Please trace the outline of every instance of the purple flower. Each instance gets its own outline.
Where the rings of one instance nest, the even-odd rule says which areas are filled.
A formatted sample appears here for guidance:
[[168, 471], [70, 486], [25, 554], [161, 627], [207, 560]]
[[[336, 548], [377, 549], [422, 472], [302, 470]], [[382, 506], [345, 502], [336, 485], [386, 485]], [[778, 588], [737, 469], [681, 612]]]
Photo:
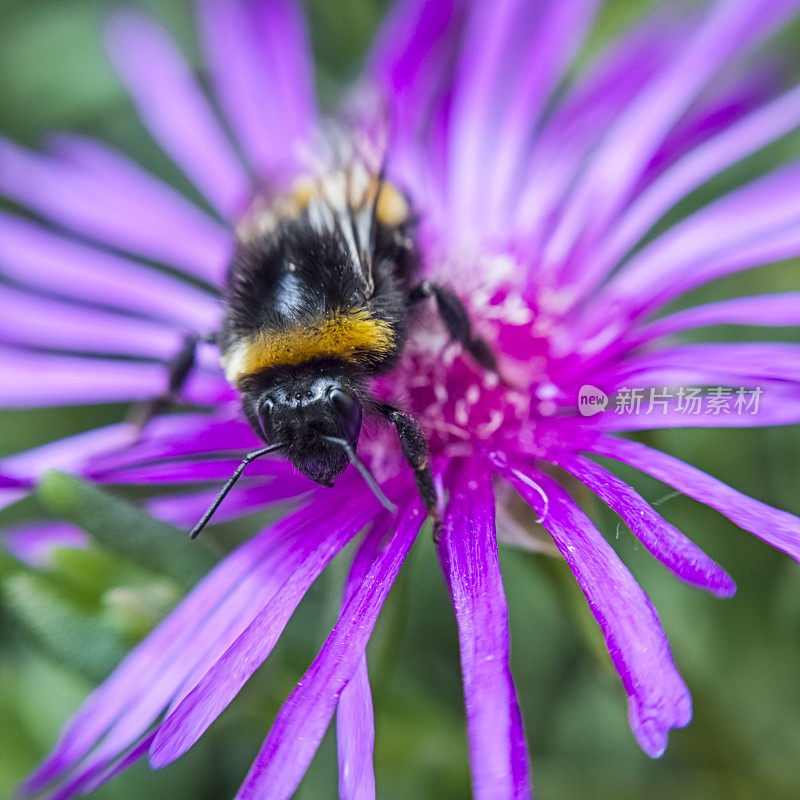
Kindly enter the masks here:
[[[439, 556], [453, 600], [459, 633], [474, 792], [477, 799], [530, 797], [527, 749], [509, 662], [507, 609], [498, 561], [497, 534], [534, 546], [531, 534], [496, 524], [513, 489], [530, 504], [584, 591], [629, 699], [631, 727], [642, 748], [654, 758], [664, 753], [669, 729], [689, 724], [691, 700], [650, 600], [569, 493], [573, 476], [618, 514], [654, 556], [684, 581], [724, 597], [736, 591], [732, 578], [592, 455], [623, 462], [676, 488], [796, 559], [800, 557], [800, 519], [750, 498], [675, 458], [615, 433], [650, 428], [795, 424], [800, 420], [800, 345], [775, 342], [680, 344], [682, 332], [719, 324], [775, 326], [800, 325], [798, 293], [738, 298], [652, 319], [667, 302], [717, 278], [800, 255], [800, 163], [788, 164], [723, 196], [648, 239], [651, 229], [678, 202], [713, 177], [799, 126], [800, 89], [773, 95], [763, 75], [734, 68], [798, 9], [791, 0], [722, 0], [688, 19], [650, 18], [616, 42], [576, 77], [569, 69], [596, 11], [594, 0], [523, 2], [403, 0], [390, 12], [343, 118], [348, 136], [366, 147], [378, 145], [387, 126], [389, 178], [409, 193], [420, 216], [425, 272], [459, 292], [477, 328], [499, 354], [503, 380], [476, 367], [431, 319], [409, 343], [400, 366], [374, 388], [418, 417], [428, 435], [435, 474], [445, 505]], [[0, 141], [0, 192], [53, 226], [5, 213], [0, 216], [2, 405], [16, 407], [145, 400], [163, 392], [166, 366], [187, 333], [216, 330], [221, 313], [215, 296], [234, 246], [233, 228], [255, 193], [287, 186], [325, 156], [302, 17], [290, 0], [200, 0], [197, 17], [216, 100], [247, 161], [245, 165], [176, 47], [156, 24], [135, 12], [114, 17], [108, 29], [109, 54], [152, 136], [207, 199], [211, 212], [201, 210], [108, 146], [76, 136], [55, 136], [42, 154]], [[88, 699], [23, 790], [61, 799], [90, 790], [147, 753], [154, 768], [168, 765], [193, 745], [269, 655], [304, 593], [339, 551], [365, 529], [348, 578], [338, 623], [277, 718], [237, 797], [287, 798], [294, 792], [336, 710], [341, 798], [374, 798], [372, 705], [364, 649], [383, 602], [424, 519], [410, 473], [389, 430], [375, 425], [358, 448], [400, 510], [391, 520], [351, 468], [331, 490], [313, 485], [280, 459], [257, 461], [218, 513], [220, 521], [281, 501], [292, 511], [223, 560]], [[209, 344], [202, 351], [183, 398], [208, 409], [154, 419], [141, 436], [124, 422], [9, 458], [0, 467], [0, 503], [13, 503], [51, 466], [102, 482], [147, 484], [223, 480], [239, 462], [230, 453], [257, 445]], [[757, 413], [705, 413], [690, 417], [672, 404], [641, 413], [579, 413], [582, 391], [596, 399], [690, 386], [715, 387], [760, 400]], [[216, 492], [189, 489], [148, 503], [154, 514], [186, 526], [193, 524]]]

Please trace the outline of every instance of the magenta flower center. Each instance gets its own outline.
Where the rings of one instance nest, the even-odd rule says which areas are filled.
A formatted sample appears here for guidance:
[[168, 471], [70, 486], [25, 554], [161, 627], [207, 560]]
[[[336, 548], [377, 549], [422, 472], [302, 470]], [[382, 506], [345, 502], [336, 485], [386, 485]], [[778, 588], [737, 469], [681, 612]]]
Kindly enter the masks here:
[[[558, 409], [554, 399], [560, 394], [550, 377], [549, 341], [537, 319], [536, 310], [512, 281], [514, 270], [522, 270], [508, 256], [482, 256], [470, 270], [460, 266], [458, 281], [448, 281], [448, 271], [442, 270], [441, 282], [455, 289], [468, 309], [474, 332], [487, 340], [500, 357], [500, 375], [489, 372], [475, 363], [459, 344], [452, 342], [433, 309], [422, 310], [413, 326], [400, 365], [389, 375], [376, 383], [377, 396], [397, 402], [419, 419], [427, 433], [432, 459], [468, 457], [503, 449], [505, 444], [533, 448], [535, 421], [552, 415]], [[369, 456], [377, 472], [384, 475], [396, 472], [398, 449], [390, 431], [374, 430], [361, 443], [362, 451]]]

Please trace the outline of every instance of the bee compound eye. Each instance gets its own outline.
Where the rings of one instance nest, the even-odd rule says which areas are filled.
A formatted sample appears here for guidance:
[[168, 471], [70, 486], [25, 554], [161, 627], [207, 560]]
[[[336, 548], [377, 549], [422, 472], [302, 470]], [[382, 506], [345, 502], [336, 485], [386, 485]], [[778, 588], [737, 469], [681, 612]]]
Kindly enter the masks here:
[[261, 429], [267, 442], [273, 442], [272, 427], [272, 413], [274, 406], [274, 401], [269, 397], [264, 397], [260, 402], [258, 408], [258, 418]]
[[339, 387], [334, 387], [329, 391], [328, 398], [335, 412], [344, 436], [350, 443], [356, 444], [360, 430], [362, 415], [361, 407], [355, 395]]

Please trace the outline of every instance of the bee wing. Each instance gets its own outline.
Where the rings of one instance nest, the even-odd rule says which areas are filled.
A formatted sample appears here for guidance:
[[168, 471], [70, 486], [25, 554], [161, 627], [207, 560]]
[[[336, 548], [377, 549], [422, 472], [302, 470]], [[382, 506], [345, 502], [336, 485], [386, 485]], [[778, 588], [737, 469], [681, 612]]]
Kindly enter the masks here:
[[319, 230], [332, 230], [337, 233], [362, 284], [362, 290], [366, 298], [371, 297], [374, 291], [372, 254], [374, 247], [374, 210], [375, 178], [359, 163], [317, 179], [315, 197], [307, 206], [310, 223]]

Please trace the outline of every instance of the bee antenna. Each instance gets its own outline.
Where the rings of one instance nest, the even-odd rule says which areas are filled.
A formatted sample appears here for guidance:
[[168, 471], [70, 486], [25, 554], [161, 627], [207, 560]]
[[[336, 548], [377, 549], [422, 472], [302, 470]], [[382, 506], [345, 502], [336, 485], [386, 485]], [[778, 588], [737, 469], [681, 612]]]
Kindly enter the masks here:
[[278, 443], [248, 453], [223, 487], [211, 505], [190, 533], [190, 538], [195, 539], [208, 523], [213, 515], [241, 476], [248, 464], [262, 456], [284, 447], [285, 443]]
[[351, 463], [356, 467], [375, 496], [382, 506], [393, 515], [397, 513], [397, 508], [395, 504], [391, 502], [382, 490], [376, 478], [369, 468], [358, 456], [354, 448], [346, 439], [328, 436], [322, 436], [323, 439], [329, 442], [340, 445], [345, 451]]

